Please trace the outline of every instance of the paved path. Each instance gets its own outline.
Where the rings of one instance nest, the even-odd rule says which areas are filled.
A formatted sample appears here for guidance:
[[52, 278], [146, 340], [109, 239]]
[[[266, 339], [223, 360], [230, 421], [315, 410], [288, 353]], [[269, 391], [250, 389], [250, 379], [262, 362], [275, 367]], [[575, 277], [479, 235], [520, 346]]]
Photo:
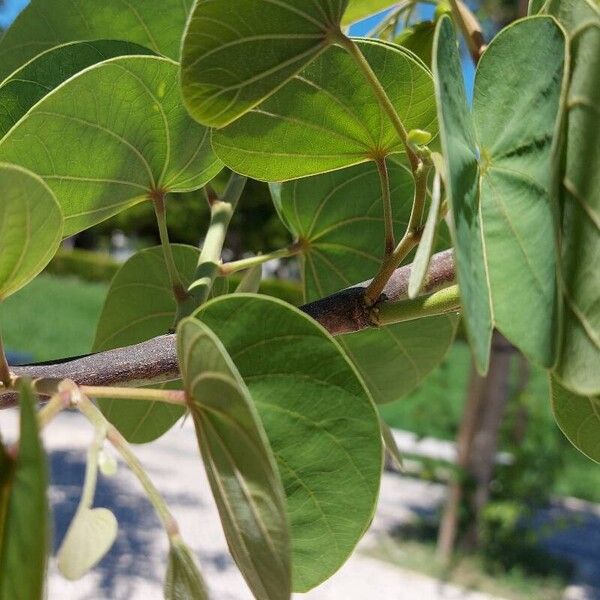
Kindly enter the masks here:
[[[54, 563], [50, 564], [49, 600], [160, 600], [167, 547], [165, 536], [151, 508], [133, 476], [122, 466], [114, 478], [100, 478], [95, 505], [111, 508], [120, 522], [119, 536], [111, 551], [93, 572], [77, 583], [66, 582], [57, 572]], [[374, 523], [349, 562], [328, 582], [307, 595], [298, 595], [297, 599], [316, 600], [491, 600], [490, 596], [464, 590], [365, 556], [365, 552], [376, 545], [382, 535], [418, 514], [433, 511], [443, 497], [445, 488], [441, 485], [385, 474], [380, 502]], [[228, 554], [218, 518], [198, 455], [192, 426], [188, 423], [182, 428], [175, 428], [155, 444], [135, 448], [136, 453], [165, 497], [179, 523], [185, 539], [196, 553], [215, 600], [251, 600], [251, 596]], [[62, 414], [43, 435], [50, 458], [52, 476], [51, 497], [55, 521], [55, 539], [62, 539], [78, 502], [85, 465], [85, 450], [92, 437], [92, 430], [78, 414]], [[15, 411], [1, 411], [0, 429], [6, 439], [14, 439], [17, 423]], [[600, 535], [600, 517], [592, 525], [596, 535]], [[572, 592], [581, 593], [581, 588], [573, 588]], [[574, 552], [565, 545], [564, 552]], [[600, 551], [595, 551], [596, 561], [600, 556]]]

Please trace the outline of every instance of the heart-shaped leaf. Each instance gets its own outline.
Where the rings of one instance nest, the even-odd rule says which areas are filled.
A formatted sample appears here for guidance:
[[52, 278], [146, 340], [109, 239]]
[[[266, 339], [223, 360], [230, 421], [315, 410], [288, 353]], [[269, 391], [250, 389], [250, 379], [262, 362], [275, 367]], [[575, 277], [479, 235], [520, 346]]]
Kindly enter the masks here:
[[165, 600], [208, 600], [208, 595], [204, 581], [199, 571], [193, 556], [190, 550], [178, 536], [171, 540], [164, 590]]
[[118, 534], [118, 524], [114, 515], [110, 510], [103, 508], [92, 509], [84, 507], [78, 511], [71, 524], [58, 554], [58, 567], [63, 576], [70, 580], [76, 580], [82, 577], [101, 560], [112, 546]]
[[29, 60], [45, 50], [63, 43], [83, 40], [116, 39], [134, 42], [173, 59], [178, 59], [182, 34], [191, 4], [191, 0], [150, 0], [93, 2], [89, 0], [32, 0], [0, 40], [0, 80]]
[[192, 121], [181, 105], [178, 83], [178, 68], [176, 63], [164, 58], [148, 56], [114, 58], [90, 67], [57, 87], [31, 108], [26, 114], [0, 141], [0, 159], [23, 166], [39, 174], [54, 192], [63, 210], [65, 221], [64, 236], [72, 235], [158, 193], [178, 192], [195, 189], [205, 184], [222, 168], [211, 149], [208, 131]]
[[52, 192], [42, 180], [31, 172], [16, 166], [0, 163], [0, 301], [20, 289], [35, 277], [50, 261], [58, 249], [62, 238], [63, 220], [60, 208]]
[[[219, 157], [233, 170], [265, 181], [282, 181], [330, 171], [369, 161], [375, 157], [404, 152], [404, 147], [388, 117], [381, 108], [374, 92], [350, 55], [341, 47], [332, 47], [267, 100], [226, 128], [213, 132], [213, 146]], [[422, 129], [434, 135], [437, 131], [433, 82], [431, 74], [415, 56], [396, 46], [373, 40], [363, 40], [357, 42], [390, 98], [407, 130]]]
[[557, 158], [560, 162], [558, 200], [562, 210], [562, 266], [561, 270], [564, 304], [564, 318], [561, 349], [555, 374], [564, 386], [583, 396], [600, 396], [600, 292], [600, 274], [597, 265], [600, 254], [600, 172], [596, 166], [600, 163], [600, 137], [598, 133], [600, 97], [600, 5], [584, 0], [567, 0], [563, 2], [550, 1], [547, 9], [558, 17], [570, 35], [571, 65], [570, 84], [565, 109], [566, 136]]
[[564, 35], [554, 20], [546, 17], [524, 19], [504, 29], [492, 42], [480, 60], [476, 75], [473, 112], [467, 106], [455, 33], [451, 20], [443, 16], [436, 32], [434, 55], [441, 137], [447, 169], [448, 195], [454, 227], [457, 269], [466, 328], [478, 368], [483, 374], [487, 370], [493, 324], [534, 362], [547, 367], [554, 363], [556, 350], [555, 335], [557, 317], [555, 213], [549, 197], [551, 182], [551, 153], [561, 97], [565, 51]]
[[88, 67], [113, 57], [128, 55], [145, 55], [154, 53], [141, 46], [127, 42], [111, 40], [98, 40], [86, 42], [75, 42], [53, 48], [39, 55], [13, 73], [0, 84], [0, 139], [26, 114], [33, 105], [63, 82]]
[[290, 545], [284, 493], [273, 454], [250, 394], [221, 342], [207, 326], [193, 318], [182, 320], [177, 330], [178, 356], [189, 408], [196, 428], [198, 441], [213, 494], [215, 498], [230, 550], [255, 597], [259, 600], [289, 600], [291, 585]]
[[346, 561], [371, 521], [378, 496], [382, 459], [382, 441], [377, 412], [360, 378], [331, 336], [309, 317], [283, 302], [263, 296], [233, 295], [208, 302], [195, 315], [216, 333], [234, 361], [249, 389], [265, 428], [278, 465], [287, 499], [287, 512], [291, 528], [293, 589], [300, 592], [307, 591], [332, 575]]
[[0, 484], [3, 490], [0, 500], [4, 498], [5, 506], [4, 515], [0, 505], [0, 517], [4, 516], [4, 521], [0, 523], [0, 598], [4, 600], [15, 599], [40, 600], [44, 598], [44, 584], [49, 543], [48, 502], [47, 498], [48, 472], [44, 450], [39, 435], [35, 406], [37, 399], [29, 383], [25, 382], [20, 385], [20, 432], [19, 453], [15, 463], [9, 465], [5, 457], [1, 466], [10, 471], [0, 474]]
[[348, 0], [315, 0], [308, 2], [300, 0], [197, 0], [184, 36], [182, 52], [182, 74], [183, 98], [190, 113], [202, 124], [214, 127], [223, 127], [236, 119], [268, 97], [327, 48], [334, 39]]
[[591, 459], [600, 463], [600, 396], [579, 396], [563, 387], [556, 379], [552, 378], [551, 382], [552, 402], [553, 410], [557, 423], [567, 438], [571, 441], [574, 446]]
[[[139, 251], [123, 265], [111, 283], [99, 321], [92, 350], [98, 352], [139, 343], [156, 336], [168, 333], [175, 321], [177, 309], [161, 246]], [[121, 400], [99, 399], [98, 404], [109, 421], [115, 425], [130, 443], [148, 443], [158, 438], [171, 428], [184, 412], [180, 407], [158, 402], [146, 402]], [[184, 284], [189, 285], [193, 280], [199, 256], [199, 249], [190, 246], [172, 245], [174, 261]]]

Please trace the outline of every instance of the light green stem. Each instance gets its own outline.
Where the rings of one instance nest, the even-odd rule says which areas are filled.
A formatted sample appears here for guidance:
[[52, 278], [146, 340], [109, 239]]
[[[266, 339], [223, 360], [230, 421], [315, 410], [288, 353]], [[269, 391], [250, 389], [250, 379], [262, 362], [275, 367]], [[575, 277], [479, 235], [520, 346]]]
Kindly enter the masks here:
[[185, 394], [183, 391], [139, 388], [80, 386], [81, 391], [88, 396], [95, 398], [123, 399], [165, 403], [185, 407], [186, 405]]
[[459, 290], [458, 285], [454, 285], [445, 289], [439, 291], [429, 296], [420, 297], [415, 299], [392, 303], [383, 302], [372, 309], [372, 316], [375, 323], [381, 326], [394, 324], [418, 319], [428, 317], [459, 312], [461, 308]]
[[393, 213], [391, 199], [390, 182], [386, 159], [384, 158], [377, 161], [377, 166], [381, 185], [383, 205], [385, 232], [385, 255], [388, 256], [392, 254], [394, 250], [395, 244]]
[[94, 439], [88, 450], [87, 457], [86, 468], [81, 500], [77, 510], [78, 512], [83, 509], [91, 509], [93, 502], [97, 484], [98, 466], [98, 461], [101, 450], [106, 437], [106, 428], [102, 427], [96, 427]]
[[70, 394], [59, 391], [53, 395], [48, 403], [39, 411], [37, 416], [39, 429], [42, 430], [64, 410], [69, 408], [71, 402], [70, 399]]
[[264, 264], [273, 260], [292, 257], [298, 254], [301, 250], [299, 245], [294, 244], [286, 248], [280, 249], [264, 255], [259, 255], [245, 259], [224, 264], [220, 266], [219, 275], [226, 276], [242, 271], [247, 270], [256, 266]]
[[5, 354], [2, 340], [2, 336], [0, 334], [0, 384], [7, 388], [11, 388], [12, 378], [10, 370], [7, 359]]

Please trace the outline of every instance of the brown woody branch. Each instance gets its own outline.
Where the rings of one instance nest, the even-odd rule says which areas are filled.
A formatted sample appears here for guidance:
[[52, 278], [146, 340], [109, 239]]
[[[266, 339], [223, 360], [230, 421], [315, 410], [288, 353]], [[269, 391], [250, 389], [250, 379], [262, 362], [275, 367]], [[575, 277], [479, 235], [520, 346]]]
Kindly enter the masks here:
[[[98, 386], [140, 386], [177, 379], [179, 375], [175, 335], [163, 335], [139, 344], [74, 359], [69, 359], [59, 362], [12, 368], [15, 375], [35, 379], [72, 380], [79, 385]], [[314, 318], [334, 336], [358, 331], [378, 325], [372, 319], [372, 310], [364, 304], [364, 292], [370, 280], [300, 307], [304, 312]], [[433, 255], [423, 293], [428, 294], [452, 285], [455, 281], [455, 268], [452, 250]], [[411, 265], [407, 265], [396, 270], [385, 288], [379, 303], [396, 302], [407, 299]], [[3, 394], [0, 389], [0, 408], [6, 408], [15, 404], [16, 397], [8, 391]]]

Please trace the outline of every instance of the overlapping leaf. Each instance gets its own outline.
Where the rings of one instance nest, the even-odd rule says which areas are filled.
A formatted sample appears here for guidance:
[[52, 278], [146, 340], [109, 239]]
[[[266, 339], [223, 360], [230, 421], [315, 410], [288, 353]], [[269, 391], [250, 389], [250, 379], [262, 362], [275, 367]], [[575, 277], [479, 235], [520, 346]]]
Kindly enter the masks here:
[[[340, 47], [331, 47], [323, 54], [266, 101], [226, 128], [213, 132], [213, 145], [218, 156], [232, 169], [255, 178], [270, 181], [282, 181], [339, 169], [368, 161], [374, 157], [404, 152], [404, 147], [389, 119], [382, 109], [372, 89], [350, 55]], [[358, 45], [386, 90], [406, 128], [427, 130], [434, 135], [437, 131], [432, 75], [414, 55], [396, 46], [372, 40], [361, 40]]]
[[349, 0], [348, 5], [343, 17], [342, 24], [347, 25], [356, 22], [385, 9], [389, 7], [393, 4], [393, 0]]
[[177, 64], [167, 59], [149, 56], [112, 58], [87, 69], [63, 83], [34, 105], [18, 123], [0, 140], [0, 159], [24, 166], [40, 175], [54, 192], [63, 210], [66, 236], [87, 228], [148, 197], [152, 192], [180, 192], [201, 187], [220, 170], [221, 166], [211, 149], [208, 131], [192, 121], [182, 107], [179, 93]]
[[127, 42], [111, 40], [97, 40], [86, 42], [74, 42], [53, 48], [39, 55], [14, 72], [0, 84], [0, 139], [4, 136], [26, 113], [34, 104], [66, 80], [88, 67], [113, 57], [128, 55], [145, 55], [154, 53], [141, 46]]
[[600, 272], [598, 268], [598, 257], [600, 253], [600, 171], [597, 167], [600, 159], [600, 6], [588, 0], [569, 0], [564, 2], [548, 2], [548, 10], [557, 16], [568, 31], [571, 42], [571, 75], [565, 114], [566, 136], [560, 155], [561, 161], [559, 199], [562, 211], [562, 275], [564, 306], [564, 319], [561, 349], [556, 374], [565, 387], [584, 396], [600, 396]]
[[553, 208], [549, 196], [551, 181], [551, 152], [561, 96], [565, 50], [564, 36], [554, 20], [542, 16], [520, 21], [502, 31], [490, 45], [481, 59], [476, 76], [473, 115], [467, 107], [455, 34], [450, 18], [442, 18], [436, 34], [434, 57], [442, 144], [447, 165], [448, 193], [454, 225], [457, 268], [466, 327], [480, 372], [487, 370], [493, 323], [533, 361], [547, 367], [553, 365], [556, 350], [555, 335], [557, 315], [555, 227]]
[[554, 377], [551, 385], [553, 411], [558, 424], [565, 435], [580, 451], [593, 460], [600, 463], [600, 396], [582, 396], [574, 394], [562, 386]]
[[29, 60], [45, 50], [63, 43], [83, 40], [116, 39], [134, 42], [173, 59], [179, 59], [180, 40], [191, 5], [191, 0], [138, 0], [134, 1], [110, 0], [99, 2], [92, 0], [32, 0], [0, 40], [0, 80]]
[[167, 572], [165, 580], [164, 593], [165, 600], [208, 600], [208, 595], [204, 581], [197, 567], [193, 556], [189, 548], [179, 538], [171, 542], [168, 560]]
[[227, 351], [212, 331], [197, 319], [189, 318], [181, 322], [177, 330], [178, 355], [188, 403], [196, 429], [198, 441], [213, 494], [216, 500], [230, 550], [255, 597], [259, 600], [285, 600], [291, 597], [291, 552], [284, 492], [272, 451], [251, 397]]
[[[48, 473], [45, 454], [39, 435], [35, 406], [36, 398], [29, 384], [23, 383], [20, 388], [20, 431], [19, 454], [14, 464], [9, 467], [5, 456], [1, 466], [6, 470], [0, 476], [0, 481], [3, 491], [0, 496], [6, 502], [4, 515], [0, 505], [0, 516], [5, 518], [0, 524], [0, 574], [0, 600], [24, 599], [29, 600], [42, 600], [44, 596], [44, 583], [49, 542], [48, 503], [47, 497]], [[11, 470], [7, 478], [6, 467]]]
[[195, 5], [183, 40], [182, 57], [182, 85], [184, 101], [190, 113], [202, 124], [215, 127], [223, 127], [238, 118], [270, 95], [322, 52], [333, 42], [332, 35], [337, 31], [348, 0], [276, 0], [198, 0]]
[[[123, 265], [111, 283], [98, 325], [93, 350], [102, 351], [134, 344], [168, 332], [174, 323], [177, 309], [161, 246], [140, 251]], [[135, 443], [147, 443], [163, 435], [183, 415], [183, 409], [168, 404], [121, 400], [117, 401], [102, 399], [98, 403], [106, 417], [118, 428], [128, 441]], [[175, 263], [185, 285], [189, 284], [193, 279], [199, 256], [199, 250], [191, 246], [171, 245]]]
[[278, 464], [287, 498], [287, 510], [291, 528], [293, 559], [293, 590], [307, 591], [332, 575], [349, 556], [371, 521], [377, 497], [381, 472], [382, 445], [377, 413], [359, 377], [334, 340], [318, 325], [304, 314], [280, 301], [261, 296], [231, 295], [208, 303], [198, 311], [197, 317], [217, 333], [242, 375], [256, 404]]
[[32, 173], [17, 166], [0, 163], [0, 301], [20, 289], [35, 277], [49, 262], [59, 247], [62, 238], [63, 220], [60, 208], [52, 192], [43, 181]]

